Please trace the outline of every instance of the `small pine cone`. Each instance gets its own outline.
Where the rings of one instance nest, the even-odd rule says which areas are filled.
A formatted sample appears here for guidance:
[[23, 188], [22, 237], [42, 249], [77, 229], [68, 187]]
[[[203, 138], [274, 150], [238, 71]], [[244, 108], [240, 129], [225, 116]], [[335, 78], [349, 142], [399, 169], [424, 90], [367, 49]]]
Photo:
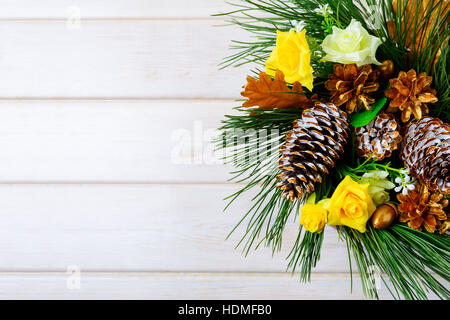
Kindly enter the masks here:
[[411, 69], [407, 73], [403, 71], [399, 73], [398, 77], [390, 80], [390, 88], [385, 91], [385, 96], [391, 100], [387, 112], [394, 113], [401, 110], [401, 120], [407, 123], [410, 119], [412, 113], [415, 118], [420, 120], [423, 116], [427, 115], [429, 111], [427, 104], [436, 102], [439, 100], [436, 96], [437, 91], [430, 87], [432, 81], [432, 77], [428, 76], [424, 73], [417, 74], [415, 70]]
[[385, 60], [380, 67], [373, 69], [371, 65], [365, 65], [358, 67], [354, 64], [341, 65], [337, 64], [333, 66], [333, 74], [330, 74], [325, 84], [326, 89], [331, 92], [331, 102], [337, 106], [346, 105], [346, 110], [349, 114], [362, 109], [371, 110], [371, 105], [376, 101], [370, 95], [378, 90], [380, 86], [379, 81], [391, 76], [393, 72], [393, 63], [389, 60]]
[[409, 190], [406, 195], [398, 194], [397, 198], [400, 203], [398, 207], [399, 213], [400, 214], [399, 219], [400, 222], [407, 222], [410, 227], [417, 230], [422, 230], [423, 226], [428, 232], [433, 233], [437, 230], [442, 234], [447, 231], [449, 222], [448, 218], [449, 200], [447, 199], [441, 194], [437, 192], [430, 192], [426, 186], [422, 185], [415, 188], [418, 190]]
[[381, 113], [366, 126], [355, 128], [356, 136], [356, 145], [358, 156], [362, 157], [366, 159], [373, 157], [378, 160], [382, 160], [387, 157], [391, 156], [393, 151], [397, 149], [402, 139], [399, 131], [400, 128], [393, 114]]
[[415, 120], [408, 125], [402, 145], [401, 158], [406, 166], [410, 169], [412, 175], [425, 185], [432, 191], [436, 191], [442, 194], [446, 195], [450, 194], [450, 125], [442, 122], [439, 118], [425, 117], [420, 120]]
[[283, 191], [282, 196], [291, 201], [302, 199], [315, 190], [314, 183], [321, 183], [323, 174], [329, 174], [330, 170], [334, 167], [336, 161], [344, 151], [344, 147], [347, 141], [349, 127], [346, 113], [342, 111], [332, 104], [325, 104], [318, 102], [313, 107], [304, 110], [300, 119], [294, 121], [294, 126], [292, 130], [286, 133], [286, 140], [284, 145], [280, 147], [281, 158], [279, 162], [279, 168], [282, 172], [276, 177], [279, 182], [276, 186]]

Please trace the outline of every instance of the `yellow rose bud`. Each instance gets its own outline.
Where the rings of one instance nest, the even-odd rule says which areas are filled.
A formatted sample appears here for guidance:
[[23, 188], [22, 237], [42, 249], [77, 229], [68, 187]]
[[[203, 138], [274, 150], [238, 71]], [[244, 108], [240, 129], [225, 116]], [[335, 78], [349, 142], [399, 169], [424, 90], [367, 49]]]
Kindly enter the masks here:
[[321, 233], [323, 230], [327, 220], [327, 210], [323, 207], [323, 203], [319, 202], [318, 204], [307, 203], [303, 205], [301, 209], [300, 224], [303, 225], [306, 230], [312, 232]]
[[313, 88], [313, 69], [310, 63], [311, 53], [306, 38], [306, 30], [302, 30], [299, 34], [293, 30], [291, 32], [285, 32], [277, 31], [277, 36], [276, 47], [272, 52], [269, 59], [266, 62], [266, 73], [271, 76], [275, 76], [276, 70], [280, 70], [284, 73], [286, 82], [290, 83], [299, 82], [311, 91]]
[[362, 27], [361, 23], [353, 19], [346, 29], [341, 29], [333, 26], [333, 33], [327, 36], [323, 41], [321, 46], [327, 55], [321, 60], [345, 64], [356, 64], [360, 66], [368, 64], [375, 64], [380, 65], [375, 56], [377, 49], [382, 43], [380, 39], [371, 35]]
[[366, 225], [376, 208], [371, 197], [368, 192], [369, 184], [359, 184], [353, 180], [347, 175], [344, 180], [338, 185], [331, 198], [328, 205], [329, 211], [328, 224], [333, 225], [344, 225], [352, 228], [364, 233], [366, 230]]

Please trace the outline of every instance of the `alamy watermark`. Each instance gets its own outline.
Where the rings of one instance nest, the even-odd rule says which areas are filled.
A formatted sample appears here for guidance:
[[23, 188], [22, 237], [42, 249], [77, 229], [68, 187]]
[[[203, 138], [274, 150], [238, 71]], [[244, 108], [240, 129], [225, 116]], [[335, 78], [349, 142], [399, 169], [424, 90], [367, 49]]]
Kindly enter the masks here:
[[252, 129], [248, 130], [237, 129], [221, 131], [213, 128], [205, 128], [202, 121], [194, 121], [191, 129], [182, 128], [174, 130], [171, 135], [171, 160], [172, 164], [181, 165], [218, 165], [235, 160], [241, 163], [247, 161], [264, 161], [271, 158], [274, 152], [278, 152], [280, 132], [278, 129], [268, 130], [256, 130]]
[[66, 26], [69, 30], [77, 30], [81, 28], [81, 11], [80, 7], [76, 6], [69, 6], [66, 11], [67, 15]]
[[66, 285], [67, 289], [72, 290], [80, 290], [81, 288], [81, 269], [79, 266], [75, 265], [71, 265], [67, 267], [66, 272], [68, 276], [66, 279]]

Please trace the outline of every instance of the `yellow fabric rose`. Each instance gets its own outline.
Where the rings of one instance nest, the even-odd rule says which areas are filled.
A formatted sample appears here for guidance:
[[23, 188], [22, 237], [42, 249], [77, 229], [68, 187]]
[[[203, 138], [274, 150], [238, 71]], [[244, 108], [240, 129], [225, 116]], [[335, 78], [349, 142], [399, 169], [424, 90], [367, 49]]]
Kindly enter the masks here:
[[377, 49], [382, 42], [379, 38], [371, 35], [362, 27], [361, 23], [353, 19], [352, 20], [348, 27], [344, 30], [333, 26], [333, 33], [327, 36], [323, 41], [321, 46], [327, 55], [321, 60], [345, 64], [356, 64], [360, 66], [368, 64], [375, 64], [380, 65], [375, 56]]
[[347, 175], [344, 180], [340, 183], [334, 192], [328, 204], [329, 215], [328, 218], [328, 224], [333, 225], [344, 225], [352, 228], [364, 233], [366, 230], [366, 226], [367, 222], [372, 215], [376, 208], [371, 197], [368, 192], [369, 184], [359, 184], [353, 180]]
[[266, 73], [274, 77], [277, 69], [284, 73], [286, 82], [290, 83], [299, 82], [311, 91], [313, 88], [313, 69], [310, 63], [311, 53], [306, 38], [306, 30], [303, 30], [299, 33], [293, 30], [286, 32], [277, 31], [277, 36], [276, 47], [272, 52], [269, 58], [266, 62]]
[[320, 201], [319, 203], [315, 204], [311, 203], [307, 203], [303, 205], [301, 209], [300, 224], [303, 225], [306, 230], [312, 232], [321, 233], [325, 226], [327, 219], [327, 211], [324, 207], [324, 202]]

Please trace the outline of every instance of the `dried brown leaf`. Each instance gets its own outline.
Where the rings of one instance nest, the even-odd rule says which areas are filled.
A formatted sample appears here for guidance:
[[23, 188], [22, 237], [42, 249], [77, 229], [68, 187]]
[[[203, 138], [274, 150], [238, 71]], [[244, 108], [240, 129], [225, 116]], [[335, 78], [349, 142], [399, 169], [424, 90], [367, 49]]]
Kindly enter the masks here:
[[284, 75], [281, 71], [278, 70], [273, 81], [266, 73], [261, 72], [258, 80], [251, 77], [247, 77], [247, 82], [241, 95], [249, 99], [243, 104], [245, 108], [257, 106], [256, 110], [272, 109], [276, 108], [281, 109], [300, 107], [304, 108], [312, 105], [313, 103], [311, 99], [307, 98], [304, 94], [300, 83], [296, 82], [293, 84], [292, 89], [287, 86]]

